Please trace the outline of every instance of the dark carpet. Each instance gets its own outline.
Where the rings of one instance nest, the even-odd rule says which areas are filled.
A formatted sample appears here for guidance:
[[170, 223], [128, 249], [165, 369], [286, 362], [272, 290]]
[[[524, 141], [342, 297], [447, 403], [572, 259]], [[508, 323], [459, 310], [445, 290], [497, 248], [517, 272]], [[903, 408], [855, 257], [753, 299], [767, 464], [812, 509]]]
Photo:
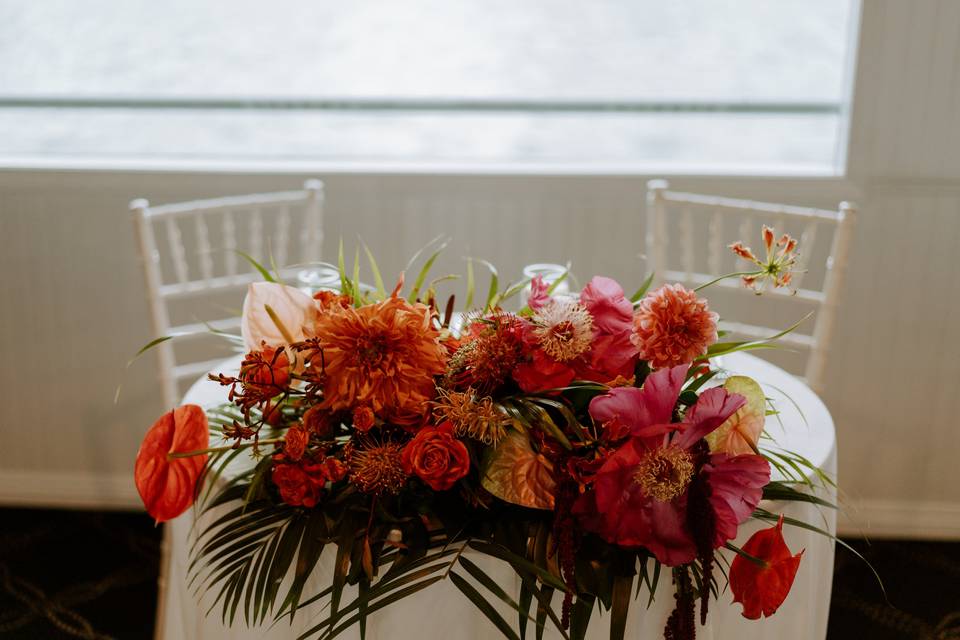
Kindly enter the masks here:
[[[0, 509], [0, 639], [60, 640], [81, 639], [151, 640], [155, 614], [156, 584], [161, 532], [146, 515], [90, 512]], [[882, 540], [869, 545], [862, 542], [850, 542], [879, 571], [888, 592], [886, 599], [867, 565], [849, 551], [838, 547], [828, 638], [832, 640], [859, 638], [874, 640], [960, 640], [960, 543], [935, 543]]]

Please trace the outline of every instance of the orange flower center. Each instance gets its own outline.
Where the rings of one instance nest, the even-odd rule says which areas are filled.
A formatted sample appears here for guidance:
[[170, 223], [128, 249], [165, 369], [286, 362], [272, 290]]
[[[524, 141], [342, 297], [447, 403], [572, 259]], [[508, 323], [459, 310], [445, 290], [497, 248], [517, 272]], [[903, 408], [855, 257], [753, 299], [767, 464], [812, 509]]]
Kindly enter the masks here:
[[381, 363], [384, 358], [387, 351], [387, 343], [385, 337], [381, 335], [363, 335], [358, 338], [355, 345], [355, 359], [358, 366], [376, 367]]
[[668, 502], [681, 495], [691, 481], [694, 469], [693, 458], [688, 452], [674, 446], [668, 446], [651, 450], [638, 464], [634, 474], [634, 480], [641, 488], [646, 495], [661, 502]]

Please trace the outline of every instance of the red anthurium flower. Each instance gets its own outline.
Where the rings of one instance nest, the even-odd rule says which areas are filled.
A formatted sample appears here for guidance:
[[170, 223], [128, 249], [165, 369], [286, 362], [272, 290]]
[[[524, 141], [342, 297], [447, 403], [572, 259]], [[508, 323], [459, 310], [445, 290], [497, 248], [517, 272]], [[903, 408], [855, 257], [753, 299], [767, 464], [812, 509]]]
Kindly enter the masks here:
[[729, 574], [729, 582], [735, 601], [744, 605], [743, 616], [749, 619], [759, 619], [762, 615], [766, 617], [773, 615], [788, 595], [795, 578], [803, 552], [792, 555], [782, 536], [783, 515], [775, 526], [755, 533], [742, 548], [744, 552], [764, 562], [763, 566], [738, 554], [734, 559]]
[[204, 467], [207, 458], [207, 454], [178, 458], [172, 458], [167, 454], [207, 449], [209, 442], [208, 421], [203, 409], [196, 405], [184, 405], [163, 415], [150, 429], [145, 436], [136, 459], [134, 475], [136, 486], [147, 511], [158, 523], [172, 519], [184, 512], [194, 501], [196, 483]]

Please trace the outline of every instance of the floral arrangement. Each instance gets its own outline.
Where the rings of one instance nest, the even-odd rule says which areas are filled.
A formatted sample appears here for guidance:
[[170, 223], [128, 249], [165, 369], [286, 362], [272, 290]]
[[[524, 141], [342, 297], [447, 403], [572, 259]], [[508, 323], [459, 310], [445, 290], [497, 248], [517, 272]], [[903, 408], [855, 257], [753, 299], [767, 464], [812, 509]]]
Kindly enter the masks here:
[[[433, 254], [406, 295], [403, 276], [388, 295], [373, 257], [369, 256], [376, 287], [361, 286], [357, 260], [351, 278], [344, 269], [341, 249], [339, 290], [308, 293], [271, 280], [251, 285], [243, 305], [242, 336], [246, 352], [238, 373], [210, 375], [224, 387], [226, 404], [206, 412], [191, 404], [163, 415], [146, 435], [136, 462], [136, 483], [148, 511], [158, 522], [175, 518], [196, 503], [199, 527], [191, 564], [198, 596], [210, 590], [228, 623], [241, 612], [247, 624], [290, 617], [307, 605], [322, 600], [329, 606], [305, 637], [331, 638], [358, 623], [364, 632], [367, 615], [447, 578], [509, 639], [552, 626], [566, 639], [584, 638], [594, 608], [611, 611], [611, 638], [622, 638], [633, 592], [654, 591], [664, 578], [675, 586], [676, 606], [663, 631], [667, 640], [693, 638], [725, 581], [748, 619], [773, 615], [787, 596], [803, 555], [788, 549], [780, 532], [785, 523], [816, 530], [815, 526], [764, 510], [761, 499], [797, 500], [832, 506], [815, 496], [814, 483], [830, 481], [802, 456], [768, 449], [763, 442], [764, 419], [772, 410], [755, 380], [724, 374], [710, 359], [768, 343], [720, 341], [716, 315], [697, 291], [673, 283], [648, 292], [652, 277], [630, 298], [613, 279], [596, 276], [576, 295], [560, 295], [539, 277], [499, 290], [495, 269], [484, 305], [458, 316], [453, 297], [440, 306], [436, 281], [425, 285]], [[740, 243], [730, 247], [757, 270], [733, 275], [750, 287], [788, 286], [797, 243], [764, 227], [765, 262]], [[478, 553], [506, 562], [522, 580], [519, 595], [508, 594], [472, 560]], [[304, 593], [308, 578], [326, 549], [336, 557], [328, 588], [318, 593]], [[741, 524], [753, 518], [771, 523], [739, 548], [732, 543]], [[504, 310], [507, 299], [528, 290], [526, 305], [517, 313]], [[518, 613], [515, 627], [490, 602], [500, 600]], [[468, 266], [468, 311], [474, 294], [472, 261]], [[237, 472], [235, 459], [242, 451], [253, 455]], [[345, 586], [356, 586], [356, 598], [344, 601]], [[227, 443], [210, 447], [211, 436]]]

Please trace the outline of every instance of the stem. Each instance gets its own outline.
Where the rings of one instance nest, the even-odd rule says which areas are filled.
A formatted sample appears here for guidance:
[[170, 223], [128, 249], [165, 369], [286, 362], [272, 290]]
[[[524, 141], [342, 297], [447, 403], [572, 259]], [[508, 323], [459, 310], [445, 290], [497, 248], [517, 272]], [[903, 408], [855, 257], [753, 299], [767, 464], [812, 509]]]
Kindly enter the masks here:
[[265, 439], [244, 444], [236, 444], [184, 452], [171, 452], [167, 454], [167, 460], [190, 457], [211, 453], [217, 453], [253, 447], [259, 445], [279, 443], [285, 441], [282, 436], [277, 438]]
[[728, 278], [752, 275], [761, 275], [764, 271], [751, 271], [749, 272], [735, 272], [724, 275], [717, 278], [695, 288], [694, 291], [697, 292], [711, 285], [726, 279]]

